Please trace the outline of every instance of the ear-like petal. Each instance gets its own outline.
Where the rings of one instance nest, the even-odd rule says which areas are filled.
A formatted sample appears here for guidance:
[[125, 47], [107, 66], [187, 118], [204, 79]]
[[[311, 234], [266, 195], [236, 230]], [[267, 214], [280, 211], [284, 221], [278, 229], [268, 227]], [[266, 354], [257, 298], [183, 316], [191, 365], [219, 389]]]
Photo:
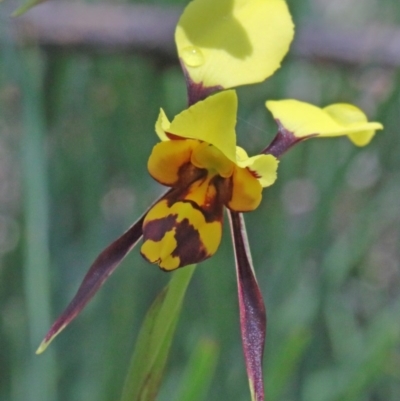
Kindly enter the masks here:
[[[43, 353], [50, 343], [81, 311], [92, 298], [125, 257], [134, 247], [142, 236], [142, 225], [148, 211], [146, 211], [125, 233], [112, 243], [99, 255], [90, 268], [83, 280], [75, 296], [67, 307], [52, 326], [36, 352], [38, 354]], [[165, 194], [160, 199], [167, 195]]]
[[161, 141], [168, 141], [169, 139], [166, 134], [170, 126], [170, 123], [163, 109], [161, 107], [160, 112], [158, 118], [155, 125], [155, 130]]
[[246, 168], [235, 167], [232, 179], [232, 191], [231, 198], [224, 204], [231, 210], [241, 212], [246, 212], [254, 210], [259, 206], [262, 198], [262, 187], [258, 179], [253, 174], [253, 173]]
[[175, 34], [175, 39], [180, 59], [187, 74], [194, 84], [202, 84], [205, 88], [218, 87], [229, 88], [245, 84], [260, 82], [272, 75], [287, 52], [294, 35], [293, 24], [285, 0], [194, 0], [186, 8], [178, 23]]
[[262, 361], [266, 331], [266, 312], [261, 292], [258, 285], [252, 263], [243, 216], [239, 213], [228, 211], [236, 260], [236, 271], [237, 275], [241, 330], [243, 346], [252, 399], [252, 401], [264, 401], [264, 391], [263, 380]]
[[236, 150], [237, 165], [243, 168], [247, 168], [256, 176], [263, 188], [270, 186], [275, 182], [277, 177], [278, 159], [272, 155], [260, 155], [249, 157], [244, 149], [237, 147]]
[[175, 140], [169, 141], [159, 142], [154, 146], [148, 161], [148, 169], [151, 176], [160, 183], [167, 186], [174, 186], [179, 183], [180, 176], [183, 173], [182, 168], [184, 168], [186, 164], [190, 163], [193, 150], [200, 143], [195, 140]]

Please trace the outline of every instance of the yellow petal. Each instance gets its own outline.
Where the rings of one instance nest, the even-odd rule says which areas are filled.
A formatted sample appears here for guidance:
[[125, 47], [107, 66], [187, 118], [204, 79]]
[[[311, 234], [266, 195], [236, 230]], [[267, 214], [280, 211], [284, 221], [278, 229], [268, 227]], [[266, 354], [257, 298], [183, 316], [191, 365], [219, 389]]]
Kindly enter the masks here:
[[229, 159], [235, 162], [236, 135], [235, 131], [237, 107], [237, 97], [235, 91], [231, 90], [222, 92], [216, 94], [196, 103], [176, 116], [169, 127], [168, 132], [184, 138], [201, 140], [215, 146], [219, 150]]
[[180, 178], [180, 173], [182, 173], [182, 167], [186, 164], [190, 163], [192, 153], [194, 148], [198, 146], [200, 142], [193, 140], [175, 140], [171, 141], [167, 141], [158, 143], [154, 146], [148, 161], [148, 168], [149, 172], [153, 178], [162, 184], [168, 186], [173, 186], [177, 184]]
[[[367, 123], [368, 121], [366, 115], [358, 108], [353, 105], [349, 104], [341, 103], [333, 104], [322, 109], [331, 116], [335, 120], [340, 124], [344, 125], [356, 123]], [[375, 129], [381, 129], [384, 127], [380, 124], [380, 128], [375, 128], [352, 133], [348, 135], [349, 139], [357, 146], [365, 146], [371, 141], [375, 134]]]
[[227, 88], [263, 81], [278, 69], [281, 61], [287, 52], [294, 35], [294, 27], [285, 0], [194, 0], [187, 6], [178, 23], [175, 33], [175, 39], [179, 56], [192, 81], [200, 83], [207, 87], [220, 86]]
[[222, 153], [222, 152], [215, 147], [205, 142], [201, 142], [193, 151], [191, 158], [191, 163], [195, 166], [199, 168], [207, 169], [211, 174], [217, 174], [222, 177], [226, 178], [231, 176], [233, 172], [234, 167], [234, 163], [226, 158]]
[[[262, 187], [267, 187], [272, 185], [276, 180], [277, 176], [278, 160], [272, 155], [260, 155], [254, 156], [249, 158], [244, 150], [238, 147], [237, 148], [237, 165], [243, 168], [249, 169], [258, 180]], [[238, 153], [238, 148], [241, 149]]]
[[247, 153], [242, 147], [236, 146], [236, 159], [237, 163], [241, 163], [246, 161], [249, 157]]
[[141, 248], [141, 253], [149, 262], [154, 263], [158, 263], [160, 267], [166, 270], [170, 271], [180, 267], [180, 258], [172, 255], [177, 246], [177, 242], [175, 237], [176, 227], [170, 231], [165, 232], [163, 236], [160, 241], [156, 241], [149, 239], [145, 240]]
[[324, 137], [330, 137], [348, 135], [351, 140], [356, 144], [360, 146], [366, 145], [372, 137], [375, 131], [383, 128], [382, 124], [375, 122], [368, 122], [366, 117], [363, 112], [354, 106], [345, 104], [337, 104], [329, 106], [323, 109], [307, 103], [291, 99], [278, 101], [267, 101], [266, 106], [271, 112], [276, 120], [279, 120], [283, 127], [294, 134], [298, 138], [306, 137], [310, 135], [314, 135]]
[[252, 211], [258, 207], [262, 198], [262, 187], [258, 179], [246, 168], [236, 167], [233, 174], [232, 183], [232, 196], [226, 206], [233, 211], [242, 212]]
[[163, 109], [161, 107], [160, 112], [158, 118], [155, 125], [155, 130], [161, 141], [168, 141], [169, 139], [166, 134], [165, 132], [168, 132], [170, 125], [170, 123]]

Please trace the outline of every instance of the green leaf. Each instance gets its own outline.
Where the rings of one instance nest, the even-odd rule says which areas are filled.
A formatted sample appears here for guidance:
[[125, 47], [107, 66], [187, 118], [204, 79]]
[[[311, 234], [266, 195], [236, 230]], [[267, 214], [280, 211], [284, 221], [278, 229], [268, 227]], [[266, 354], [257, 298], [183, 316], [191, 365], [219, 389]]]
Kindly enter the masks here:
[[196, 266], [189, 266], [174, 272], [171, 280], [164, 290], [161, 292], [153, 303], [146, 316], [138, 337], [138, 339], [131, 360], [122, 395], [121, 401], [153, 401], [157, 396], [164, 369], [180, 312], [184, 296], [194, 270]]
[[185, 372], [184, 372], [180, 390], [178, 392], [178, 396], [174, 398], [179, 401], [202, 401], [206, 399], [207, 392], [214, 374], [218, 358], [218, 345], [213, 341], [206, 339], [201, 339], [193, 352]]

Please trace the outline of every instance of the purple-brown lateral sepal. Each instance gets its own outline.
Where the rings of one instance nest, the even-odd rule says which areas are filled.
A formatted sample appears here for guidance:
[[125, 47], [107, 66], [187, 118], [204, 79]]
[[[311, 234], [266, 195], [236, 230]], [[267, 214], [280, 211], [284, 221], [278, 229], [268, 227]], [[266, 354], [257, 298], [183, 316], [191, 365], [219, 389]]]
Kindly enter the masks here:
[[92, 265], [83, 280], [75, 296], [65, 310], [55, 322], [45, 337], [37, 351], [37, 353], [43, 352], [49, 344], [80, 312], [91, 299], [127, 254], [136, 244], [142, 235], [142, 227], [144, 215], [120, 237], [106, 248], [97, 258]]
[[300, 142], [315, 136], [317, 135], [312, 135], [301, 137], [296, 137], [292, 132], [288, 130], [281, 124], [280, 120], [277, 119], [276, 122], [278, 126], [278, 131], [275, 137], [272, 141], [269, 146], [264, 149], [261, 153], [264, 154], [270, 154], [278, 158], [281, 156], [292, 147]]
[[266, 331], [266, 312], [261, 292], [258, 285], [252, 263], [243, 216], [240, 213], [229, 211], [230, 222], [236, 262], [241, 331], [245, 360], [252, 398], [252, 401], [264, 401], [264, 392], [262, 362]]
[[202, 82], [196, 83], [192, 80], [187, 71], [183, 62], [181, 62], [181, 66], [183, 71], [187, 87], [188, 99], [188, 106], [191, 106], [199, 101], [203, 100], [213, 93], [225, 89], [220, 85], [209, 87], [204, 86]]
[[[75, 296], [64, 311], [54, 323], [40, 345], [36, 353], [40, 354], [45, 350], [50, 343], [82, 310], [126, 256], [134, 247], [142, 236], [142, 231], [143, 223], [148, 211], [146, 211], [125, 233], [107, 247], [96, 259], [85, 276]], [[159, 200], [168, 194], [163, 195]]]

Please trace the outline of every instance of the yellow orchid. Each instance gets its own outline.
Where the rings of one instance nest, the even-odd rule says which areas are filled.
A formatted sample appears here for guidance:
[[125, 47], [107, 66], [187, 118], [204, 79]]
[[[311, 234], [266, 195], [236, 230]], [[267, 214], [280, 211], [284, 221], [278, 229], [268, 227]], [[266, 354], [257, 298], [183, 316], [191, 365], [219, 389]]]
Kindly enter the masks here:
[[149, 262], [158, 264], [164, 271], [171, 271], [189, 264], [197, 263], [213, 255], [217, 249], [221, 240], [224, 207], [228, 214], [233, 240], [238, 286], [240, 320], [244, 352], [252, 399], [256, 401], [264, 401], [262, 361], [266, 329], [265, 307], [252, 264], [249, 246], [242, 212], [253, 211], [260, 204], [263, 188], [275, 183], [279, 157], [295, 144], [308, 138], [347, 135], [355, 144], [362, 146], [367, 144], [382, 124], [369, 122], [360, 109], [346, 104], [334, 104], [323, 109], [295, 100], [270, 101], [265, 104], [278, 123], [278, 133], [272, 142], [258, 155], [249, 158], [246, 151], [236, 145], [237, 96], [235, 90], [225, 90], [233, 87], [262, 81], [274, 73], [287, 52], [294, 35], [294, 28], [285, 0], [194, 0], [187, 6], [176, 27], [175, 38], [178, 53], [187, 84], [188, 108], [180, 113], [170, 122], [162, 108], [154, 128], [161, 142], [155, 145], [149, 158], [148, 169], [153, 178], [170, 189], [147, 210], [128, 230], [101, 253], [92, 265], [72, 301], [53, 325], [38, 349], [39, 354], [74, 319], [137, 242], [143, 237], [141, 253]]
[[230, 90], [213, 95], [193, 105], [175, 117], [171, 124], [166, 118], [165, 114], [162, 110], [156, 125], [162, 142], [155, 146], [148, 162], [148, 169], [153, 178], [174, 189], [151, 209], [144, 220], [142, 255], [152, 263], [158, 263], [161, 268], [170, 270], [206, 259], [215, 253], [221, 240], [222, 230], [223, 206], [234, 211], [241, 212], [254, 210], [260, 203], [262, 188], [273, 184], [276, 178], [277, 160], [273, 155], [261, 155], [249, 158], [244, 150], [236, 146], [235, 130], [237, 106], [237, 97], [234, 91]]

